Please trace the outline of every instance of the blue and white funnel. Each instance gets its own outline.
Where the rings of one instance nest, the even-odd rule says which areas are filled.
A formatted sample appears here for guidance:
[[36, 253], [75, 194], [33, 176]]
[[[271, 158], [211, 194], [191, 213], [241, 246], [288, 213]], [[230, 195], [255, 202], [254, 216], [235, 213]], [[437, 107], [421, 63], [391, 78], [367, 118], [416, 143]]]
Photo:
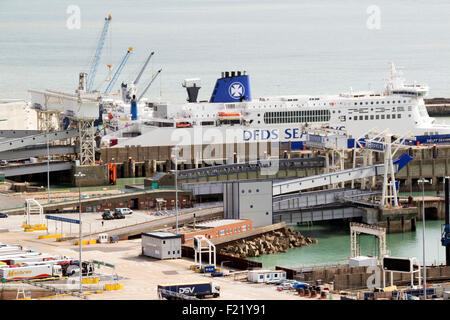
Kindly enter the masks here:
[[241, 73], [240, 71], [234, 72], [222, 72], [222, 77], [216, 81], [216, 84], [210, 99], [210, 103], [250, 101], [251, 99], [250, 83], [248, 75], [245, 75], [245, 72]]

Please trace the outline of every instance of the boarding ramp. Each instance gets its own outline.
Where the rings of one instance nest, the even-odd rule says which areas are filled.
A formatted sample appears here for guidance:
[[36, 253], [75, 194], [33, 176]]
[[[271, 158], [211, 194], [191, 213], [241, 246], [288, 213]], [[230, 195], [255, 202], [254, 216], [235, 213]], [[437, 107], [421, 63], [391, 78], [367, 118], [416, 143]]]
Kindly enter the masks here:
[[48, 171], [51, 172], [71, 170], [73, 165], [73, 161], [51, 161], [47, 164], [46, 160], [45, 162], [30, 163], [22, 164], [8, 164], [10, 165], [0, 167], [0, 171], [4, 173], [5, 177], [18, 176], [24, 175], [31, 174], [43, 173]]
[[29, 146], [40, 144], [46, 144], [47, 142], [51, 142], [56, 140], [60, 140], [79, 136], [79, 132], [78, 129], [73, 129], [69, 130], [57, 131], [37, 134], [20, 138], [6, 140], [0, 142], [0, 152], [3, 152], [16, 149], [23, 148]]
[[16, 149], [3, 152], [0, 152], [0, 160], [6, 160], [27, 159], [31, 157], [37, 157], [41, 156], [45, 157], [48, 155], [52, 156], [55, 155], [65, 155], [72, 154], [76, 153], [74, 146], [68, 145], [50, 145], [47, 150], [47, 145], [41, 144], [43, 145], [34, 145], [28, 146], [24, 148]]
[[33, 135], [39, 134], [41, 132], [38, 130], [0, 130], [0, 137], [8, 139], [20, 138]]

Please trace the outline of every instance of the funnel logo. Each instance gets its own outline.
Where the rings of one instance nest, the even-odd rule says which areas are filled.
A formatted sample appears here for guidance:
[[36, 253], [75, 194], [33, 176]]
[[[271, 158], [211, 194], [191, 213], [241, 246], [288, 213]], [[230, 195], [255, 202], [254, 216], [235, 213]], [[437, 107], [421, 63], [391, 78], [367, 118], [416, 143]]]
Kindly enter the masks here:
[[231, 84], [229, 88], [229, 96], [235, 99], [239, 99], [242, 95], [243, 96], [245, 92], [244, 86], [239, 82], [235, 82]]

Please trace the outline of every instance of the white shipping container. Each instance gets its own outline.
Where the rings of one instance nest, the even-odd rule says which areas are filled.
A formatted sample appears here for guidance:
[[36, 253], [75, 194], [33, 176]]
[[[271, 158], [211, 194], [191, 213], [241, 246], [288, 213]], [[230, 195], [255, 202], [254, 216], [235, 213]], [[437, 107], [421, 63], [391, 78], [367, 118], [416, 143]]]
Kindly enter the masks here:
[[272, 270], [253, 270], [248, 272], [248, 281], [253, 282], [258, 282], [260, 283], [269, 281], [274, 280], [285, 280], [286, 278], [286, 272], [284, 271]]

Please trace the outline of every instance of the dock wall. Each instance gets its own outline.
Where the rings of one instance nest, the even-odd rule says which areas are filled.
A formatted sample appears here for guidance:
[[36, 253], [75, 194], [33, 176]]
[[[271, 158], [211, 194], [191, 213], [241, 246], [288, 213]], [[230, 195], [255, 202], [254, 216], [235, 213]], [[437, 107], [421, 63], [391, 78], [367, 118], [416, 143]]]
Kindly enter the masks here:
[[[363, 289], [367, 288], [367, 283], [370, 277], [374, 275], [374, 271], [368, 271], [368, 267], [364, 266], [365, 267], [347, 267], [333, 268], [314, 270], [310, 272], [298, 273], [294, 270], [290, 269], [294, 279], [310, 282], [311, 281], [321, 280], [325, 282], [333, 282], [335, 290]], [[450, 266], [440, 265], [442, 266], [427, 266], [427, 281], [445, 281], [450, 279]], [[393, 281], [394, 285], [408, 285], [411, 281], [411, 274], [407, 273], [393, 273]], [[380, 287], [383, 283], [382, 267], [378, 266]], [[390, 276], [390, 272], [386, 272], [386, 285], [390, 285], [391, 281]], [[414, 283], [418, 284], [417, 273], [414, 276]]]

